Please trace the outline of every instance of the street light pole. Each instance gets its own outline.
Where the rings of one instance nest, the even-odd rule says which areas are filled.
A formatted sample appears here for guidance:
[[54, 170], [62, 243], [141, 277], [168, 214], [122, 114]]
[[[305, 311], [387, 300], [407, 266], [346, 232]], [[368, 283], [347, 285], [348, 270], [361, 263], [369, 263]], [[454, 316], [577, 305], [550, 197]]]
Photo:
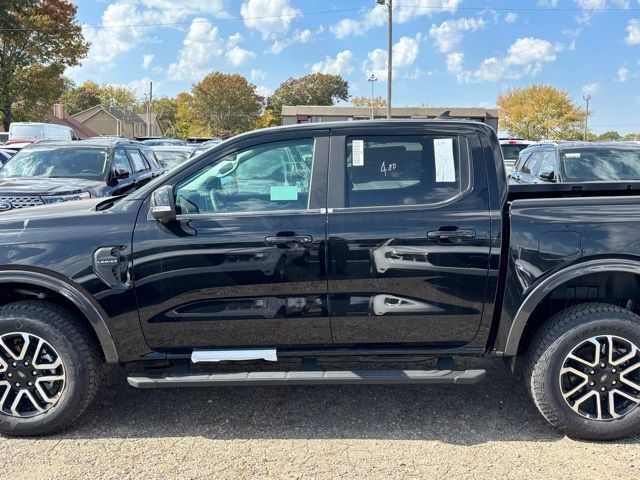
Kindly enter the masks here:
[[392, 50], [393, 46], [393, 0], [376, 0], [379, 5], [386, 5], [388, 12], [388, 59], [387, 66], [388, 70], [387, 77], [387, 118], [391, 119], [392, 97], [392, 66], [393, 54]]
[[588, 95], [583, 95], [583, 99], [585, 100], [586, 104], [586, 112], [584, 126], [584, 131], [583, 140], [585, 141], [587, 140], [588, 126], [589, 106], [589, 102], [591, 98], [591, 95], [587, 94]]
[[377, 81], [377, 77], [373, 73], [369, 76], [368, 80], [371, 84], [371, 93], [370, 108], [371, 112], [370, 115], [370, 119], [373, 120], [374, 118], [374, 82]]

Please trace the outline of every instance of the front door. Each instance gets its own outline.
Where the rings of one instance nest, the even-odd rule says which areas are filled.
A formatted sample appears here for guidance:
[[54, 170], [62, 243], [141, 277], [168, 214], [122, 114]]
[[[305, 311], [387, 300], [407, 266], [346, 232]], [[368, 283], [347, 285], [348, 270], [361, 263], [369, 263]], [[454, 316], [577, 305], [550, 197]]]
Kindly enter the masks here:
[[203, 347], [232, 347], [322, 345], [331, 343], [327, 304], [327, 278], [324, 266], [326, 185], [329, 137], [327, 131], [306, 131], [272, 137], [265, 135], [261, 143], [245, 140], [217, 150], [171, 180], [175, 191], [178, 219], [164, 226], [148, 215], [148, 204], [144, 205], [139, 215], [134, 235], [134, 279], [142, 325], [148, 344], [157, 350]]
[[481, 320], [489, 264], [490, 228], [486, 173], [479, 140], [476, 133], [451, 135], [451, 129], [403, 126], [387, 128], [378, 135], [355, 127], [332, 138], [328, 226], [328, 271], [333, 340], [337, 344], [386, 344], [431, 346], [444, 348], [460, 346], [474, 339]]

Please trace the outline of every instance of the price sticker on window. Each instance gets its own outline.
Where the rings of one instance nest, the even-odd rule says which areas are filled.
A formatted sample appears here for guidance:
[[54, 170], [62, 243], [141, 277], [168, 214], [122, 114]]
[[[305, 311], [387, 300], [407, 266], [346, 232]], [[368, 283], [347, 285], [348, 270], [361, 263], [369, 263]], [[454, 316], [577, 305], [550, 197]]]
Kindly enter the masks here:
[[352, 140], [352, 164], [355, 168], [355, 166], [364, 166], [364, 140]]

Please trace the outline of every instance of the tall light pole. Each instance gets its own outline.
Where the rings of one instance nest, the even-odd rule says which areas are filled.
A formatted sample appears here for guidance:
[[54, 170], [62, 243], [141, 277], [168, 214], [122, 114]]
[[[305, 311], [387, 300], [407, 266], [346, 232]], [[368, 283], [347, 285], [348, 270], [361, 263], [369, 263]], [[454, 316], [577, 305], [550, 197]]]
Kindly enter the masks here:
[[588, 126], [589, 106], [589, 101], [591, 100], [591, 96], [592, 95], [588, 94], [587, 95], [583, 95], [583, 99], [585, 100], [586, 104], [586, 112], [584, 126], [584, 131], [583, 140], [585, 141], [587, 140]]
[[371, 95], [370, 108], [371, 112], [370, 115], [370, 119], [373, 120], [374, 118], [374, 82], [378, 81], [377, 80], [377, 77], [373, 73], [368, 77], [367, 81], [371, 83]]
[[387, 77], [387, 118], [390, 119], [391, 117], [392, 89], [392, 60], [393, 54], [392, 50], [393, 46], [393, 23], [392, 19], [393, 5], [393, 0], [376, 0], [378, 5], [384, 5], [387, 7], [388, 15], [388, 60], [387, 64], [388, 70]]

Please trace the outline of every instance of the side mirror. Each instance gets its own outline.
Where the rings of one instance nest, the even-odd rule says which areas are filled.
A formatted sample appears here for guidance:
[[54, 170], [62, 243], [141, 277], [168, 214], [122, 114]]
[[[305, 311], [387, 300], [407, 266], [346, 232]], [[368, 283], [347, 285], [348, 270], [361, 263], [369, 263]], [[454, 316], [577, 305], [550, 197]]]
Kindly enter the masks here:
[[150, 201], [151, 205], [150, 209], [150, 213], [153, 218], [162, 223], [168, 223], [168, 222], [176, 219], [176, 208], [173, 187], [169, 185], [165, 185], [152, 192]]
[[544, 180], [552, 182], [556, 182], [555, 173], [554, 171], [546, 171], [541, 173], [540, 172], [539, 177], [543, 180]]
[[117, 167], [114, 172], [114, 175], [117, 180], [124, 179], [129, 177], [129, 173], [126, 169], [119, 167]]

